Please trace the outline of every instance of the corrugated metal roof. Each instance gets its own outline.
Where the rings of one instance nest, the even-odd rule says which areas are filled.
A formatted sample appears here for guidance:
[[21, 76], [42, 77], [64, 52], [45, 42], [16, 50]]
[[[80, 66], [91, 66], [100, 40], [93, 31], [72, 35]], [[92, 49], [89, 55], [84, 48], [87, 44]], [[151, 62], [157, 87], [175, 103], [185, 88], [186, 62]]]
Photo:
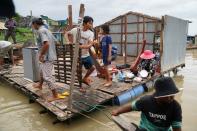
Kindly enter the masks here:
[[[106, 22], [103, 24], [108, 24], [113, 22], [125, 16], [126, 15], [130, 15], [130, 14], [143, 17], [146, 18], [159, 21], [162, 20], [160, 18], [151, 16], [144, 14], [136, 12], [130, 11], [122, 15], [117, 16], [117, 17], [112, 19], [112, 20]], [[99, 26], [100, 26], [100, 25], [99, 24]]]
[[6, 30], [7, 28], [3, 25], [6, 23], [0, 22], [0, 30]]

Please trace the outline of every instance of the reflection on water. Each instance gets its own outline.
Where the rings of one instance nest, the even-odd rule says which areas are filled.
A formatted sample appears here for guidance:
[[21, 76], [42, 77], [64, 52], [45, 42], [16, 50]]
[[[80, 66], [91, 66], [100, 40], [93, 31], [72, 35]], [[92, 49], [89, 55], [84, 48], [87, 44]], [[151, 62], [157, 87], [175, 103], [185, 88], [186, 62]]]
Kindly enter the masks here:
[[[53, 125], [51, 124], [55, 119], [55, 117], [51, 115], [45, 114], [40, 115], [38, 112], [43, 109], [39, 105], [35, 103], [30, 105], [26, 96], [11, 87], [5, 86], [7, 85], [0, 84], [0, 131], [16, 131], [14, 130], [22, 131], [100, 131], [104, 131], [121, 130], [101, 112], [95, 112], [88, 115], [106, 124], [107, 126], [105, 126], [84, 117], [81, 117], [72, 121], [70, 125], [64, 123]], [[197, 50], [191, 50], [187, 51], [186, 58], [186, 67], [182, 69], [178, 72], [178, 75], [173, 77], [178, 87], [183, 89], [175, 98], [180, 102], [182, 106], [183, 116], [183, 131], [196, 131], [197, 119], [197, 87], [196, 88], [197, 82]], [[136, 112], [131, 112], [133, 113], [129, 113], [123, 114], [133, 122], [138, 123], [140, 118], [139, 119], [140, 113]], [[111, 110], [109, 107], [108, 111]], [[106, 127], [108, 126], [112, 128]]]

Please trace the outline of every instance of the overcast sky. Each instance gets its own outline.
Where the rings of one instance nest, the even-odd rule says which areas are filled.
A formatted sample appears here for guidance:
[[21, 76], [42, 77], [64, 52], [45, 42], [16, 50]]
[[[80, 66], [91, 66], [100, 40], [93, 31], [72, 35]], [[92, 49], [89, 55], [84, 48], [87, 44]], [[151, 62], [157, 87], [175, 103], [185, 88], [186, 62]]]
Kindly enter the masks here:
[[76, 21], [78, 15], [80, 2], [85, 4], [85, 15], [93, 16], [94, 20], [94, 25], [98, 25], [103, 23], [129, 11], [133, 11], [161, 18], [162, 15], [169, 15], [192, 21], [192, 22], [189, 26], [189, 35], [193, 35], [197, 34], [197, 10], [196, 8], [197, 4], [197, 0], [39, 0], [41, 1], [35, 0], [14, 0], [16, 11], [23, 16], [30, 15], [30, 10], [32, 10], [34, 16], [46, 15], [55, 20], [66, 19], [67, 17], [68, 12], [67, 7], [68, 3], [73, 5], [73, 11], [74, 21]]

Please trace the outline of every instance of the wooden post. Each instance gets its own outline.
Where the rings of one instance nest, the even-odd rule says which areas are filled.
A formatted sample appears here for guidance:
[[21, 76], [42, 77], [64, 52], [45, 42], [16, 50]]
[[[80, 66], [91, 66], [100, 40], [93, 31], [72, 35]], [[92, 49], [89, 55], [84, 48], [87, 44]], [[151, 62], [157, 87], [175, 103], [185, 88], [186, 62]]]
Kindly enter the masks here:
[[128, 63], [127, 62], [127, 49], [126, 51], [127, 47], [127, 15], [125, 15], [125, 24], [124, 22], [125, 26], [125, 33], [124, 31], [125, 36], [124, 47], [124, 56], [125, 54], [124, 59], [124, 64]]
[[120, 42], [121, 50], [121, 55], [123, 55], [123, 16], [121, 19], [121, 44]]
[[85, 4], [81, 4], [80, 7], [78, 22], [78, 26], [77, 33], [76, 41], [75, 45], [73, 58], [72, 65], [71, 78], [70, 89], [70, 93], [68, 107], [71, 111], [72, 109], [72, 102], [73, 96], [72, 98], [74, 86], [75, 81], [75, 77], [77, 69], [77, 65], [79, 54], [79, 42], [81, 35], [80, 30], [82, 23], [82, 22], [84, 15], [85, 10], [84, 5]]
[[136, 56], [140, 55], [139, 54], [139, 16], [137, 16], [137, 55]]
[[72, 5], [68, 5], [68, 22], [70, 29], [73, 25], [71, 24], [73, 24], [72, 19]]
[[161, 25], [160, 39], [160, 73], [162, 69], [161, 64], [162, 66], [161, 60], [162, 62], [163, 50], [163, 33], [165, 24], [165, 20], [164, 16], [162, 16]]
[[145, 40], [145, 17], [143, 15], [143, 40]]

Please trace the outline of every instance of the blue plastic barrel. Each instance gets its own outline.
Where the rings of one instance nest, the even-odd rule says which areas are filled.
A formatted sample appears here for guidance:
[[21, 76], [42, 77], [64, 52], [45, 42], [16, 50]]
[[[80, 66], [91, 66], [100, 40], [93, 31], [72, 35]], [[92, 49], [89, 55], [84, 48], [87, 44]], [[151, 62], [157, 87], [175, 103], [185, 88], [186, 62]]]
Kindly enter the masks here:
[[131, 95], [130, 91], [126, 91], [128, 92], [124, 92], [124, 93], [120, 95], [115, 98], [115, 104], [117, 105], [121, 105], [126, 103], [130, 100], [132, 99], [131, 96]]
[[136, 97], [144, 93], [144, 87], [141, 85], [138, 86], [133, 88], [133, 90], [135, 93], [135, 97]]
[[134, 87], [131, 89], [116, 97], [115, 100], [115, 104], [120, 105], [122, 105], [128, 102], [132, 99], [133, 99], [138, 96], [144, 93], [144, 87], [141, 85]]

